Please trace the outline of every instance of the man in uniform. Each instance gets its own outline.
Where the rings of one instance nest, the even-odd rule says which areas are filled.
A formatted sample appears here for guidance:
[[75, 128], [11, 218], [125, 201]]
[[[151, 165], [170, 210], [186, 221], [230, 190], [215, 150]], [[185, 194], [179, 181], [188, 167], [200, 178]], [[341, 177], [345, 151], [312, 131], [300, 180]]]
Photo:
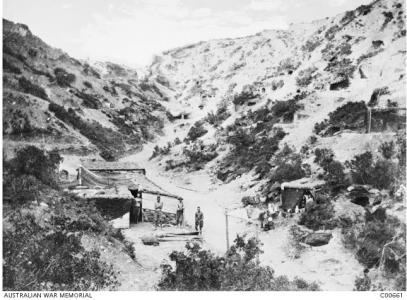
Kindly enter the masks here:
[[155, 227], [156, 229], [159, 225], [162, 229], [162, 223], [161, 219], [163, 204], [160, 200], [160, 196], [157, 196], [157, 201], [156, 201], [154, 206], [155, 210]]
[[176, 218], [176, 222], [177, 226], [181, 227], [183, 223], [184, 215], [184, 207], [183, 200], [182, 198], [178, 198], [179, 201], [177, 205]]
[[203, 223], [203, 219], [204, 217], [202, 212], [201, 211], [199, 205], [197, 208], [197, 212], [195, 214], [195, 228], [198, 232], [199, 230], [199, 234], [202, 234]]

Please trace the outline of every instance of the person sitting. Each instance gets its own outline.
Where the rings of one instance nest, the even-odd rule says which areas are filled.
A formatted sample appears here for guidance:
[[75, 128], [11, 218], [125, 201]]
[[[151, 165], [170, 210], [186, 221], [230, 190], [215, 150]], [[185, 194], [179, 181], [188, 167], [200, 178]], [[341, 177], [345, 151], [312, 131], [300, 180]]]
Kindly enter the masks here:
[[270, 215], [268, 215], [266, 219], [266, 221], [264, 225], [264, 231], [268, 231], [273, 229], [275, 228], [273, 220], [273, 217]]

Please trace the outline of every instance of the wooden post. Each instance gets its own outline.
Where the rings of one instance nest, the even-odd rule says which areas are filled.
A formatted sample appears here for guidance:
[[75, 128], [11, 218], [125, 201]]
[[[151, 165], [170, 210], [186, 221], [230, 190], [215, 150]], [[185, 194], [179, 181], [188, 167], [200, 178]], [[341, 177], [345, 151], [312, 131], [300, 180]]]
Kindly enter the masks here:
[[372, 112], [372, 108], [368, 107], [367, 116], [367, 133], [370, 133], [371, 131], [371, 120]]
[[[255, 234], [256, 236], [256, 241], [259, 241], [259, 230], [258, 226], [259, 227], [257, 223], [256, 224], [256, 230], [255, 228], [256, 232]], [[259, 253], [257, 253], [256, 256], [257, 263], [258, 263], [260, 262], [259, 257]]]
[[82, 184], [82, 171], [81, 173], [82, 168], [80, 167], [79, 166], [78, 172], [79, 186], [83, 185]]
[[228, 212], [226, 207], [225, 209], [225, 213], [226, 229], [226, 240], [227, 252], [229, 249], [229, 232], [228, 225], [229, 227], [228, 220]]

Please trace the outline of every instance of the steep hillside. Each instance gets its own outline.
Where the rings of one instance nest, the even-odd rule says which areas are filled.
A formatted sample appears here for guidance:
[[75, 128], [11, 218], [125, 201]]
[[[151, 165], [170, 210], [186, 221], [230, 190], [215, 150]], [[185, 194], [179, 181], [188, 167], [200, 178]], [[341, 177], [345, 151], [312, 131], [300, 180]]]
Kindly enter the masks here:
[[[174, 118], [185, 116], [186, 120], [177, 125], [176, 134], [180, 140], [164, 149], [156, 149], [154, 156], [166, 153], [167, 169], [185, 165], [195, 144], [200, 143], [204, 162], [212, 161], [216, 156], [221, 165], [216, 167], [220, 179], [225, 180], [232, 173], [241, 174], [260, 167], [260, 162], [266, 163], [284, 142], [298, 151], [304, 149], [303, 159], [315, 169], [312, 159], [313, 149], [317, 147], [330, 147], [339, 161], [343, 162], [366, 150], [376, 151], [380, 142], [395, 139], [396, 134], [405, 127], [403, 112], [397, 111], [373, 114], [371, 133], [367, 134], [363, 121], [364, 115], [353, 116], [351, 111], [346, 112], [355, 124], [334, 124], [332, 120], [324, 121], [330, 113], [350, 102], [364, 101], [363, 111], [370, 107], [377, 109], [397, 106], [401, 108], [405, 107], [405, 61], [406, 55], [404, 1], [381, 0], [340, 15], [306, 24], [293, 25], [287, 30], [267, 30], [252, 36], [235, 39], [212, 40], [167, 51], [155, 59], [150, 68], [149, 82], [154, 82], [171, 100], [166, 105]], [[178, 143], [186, 137], [190, 128], [199, 134], [185, 143]], [[227, 160], [230, 155], [229, 149], [241, 149], [247, 147], [246, 151], [234, 151], [234, 161]], [[281, 128], [285, 133], [276, 133], [276, 128]], [[251, 165], [244, 161], [259, 160]], [[201, 122], [198, 127], [193, 126], [197, 120]], [[237, 167], [235, 160], [241, 158]]]
[[165, 117], [165, 108], [157, 101], [162, 97], [153, 86], [140, 83], [135, 70], [112, 63], [95, 63], [76, 60], [60, 50], [51, 47], [33, 34], [26, 25], [3, 20], [3, 133], [6, 152], [27, 143], [40, 145], [49, 149], [55, 148], [68, 153], [76, 153], [80, 154], [99, 153], [106, 159], [115, 159], [128, 151], [141, 148], [142, 144], [161, 131]]

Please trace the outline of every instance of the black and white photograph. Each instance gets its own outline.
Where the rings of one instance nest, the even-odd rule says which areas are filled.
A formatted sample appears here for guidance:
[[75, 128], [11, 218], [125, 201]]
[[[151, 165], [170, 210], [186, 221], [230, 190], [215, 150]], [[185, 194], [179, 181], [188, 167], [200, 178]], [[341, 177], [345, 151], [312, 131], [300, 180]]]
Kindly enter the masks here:
[[269, 299], [330, 298], [340, 291], [350, 292], [340, 298], [402, 299], [406, 290], [406, 5], [402, 0], [3, 0], [2, 107], [2, 298], [38, 299], [43, 298], [98, 299], [104, 295], [134, 300], [147, 290], [162, 298], [211, 297], [208, 291], [263, 291], [243, 296]]

